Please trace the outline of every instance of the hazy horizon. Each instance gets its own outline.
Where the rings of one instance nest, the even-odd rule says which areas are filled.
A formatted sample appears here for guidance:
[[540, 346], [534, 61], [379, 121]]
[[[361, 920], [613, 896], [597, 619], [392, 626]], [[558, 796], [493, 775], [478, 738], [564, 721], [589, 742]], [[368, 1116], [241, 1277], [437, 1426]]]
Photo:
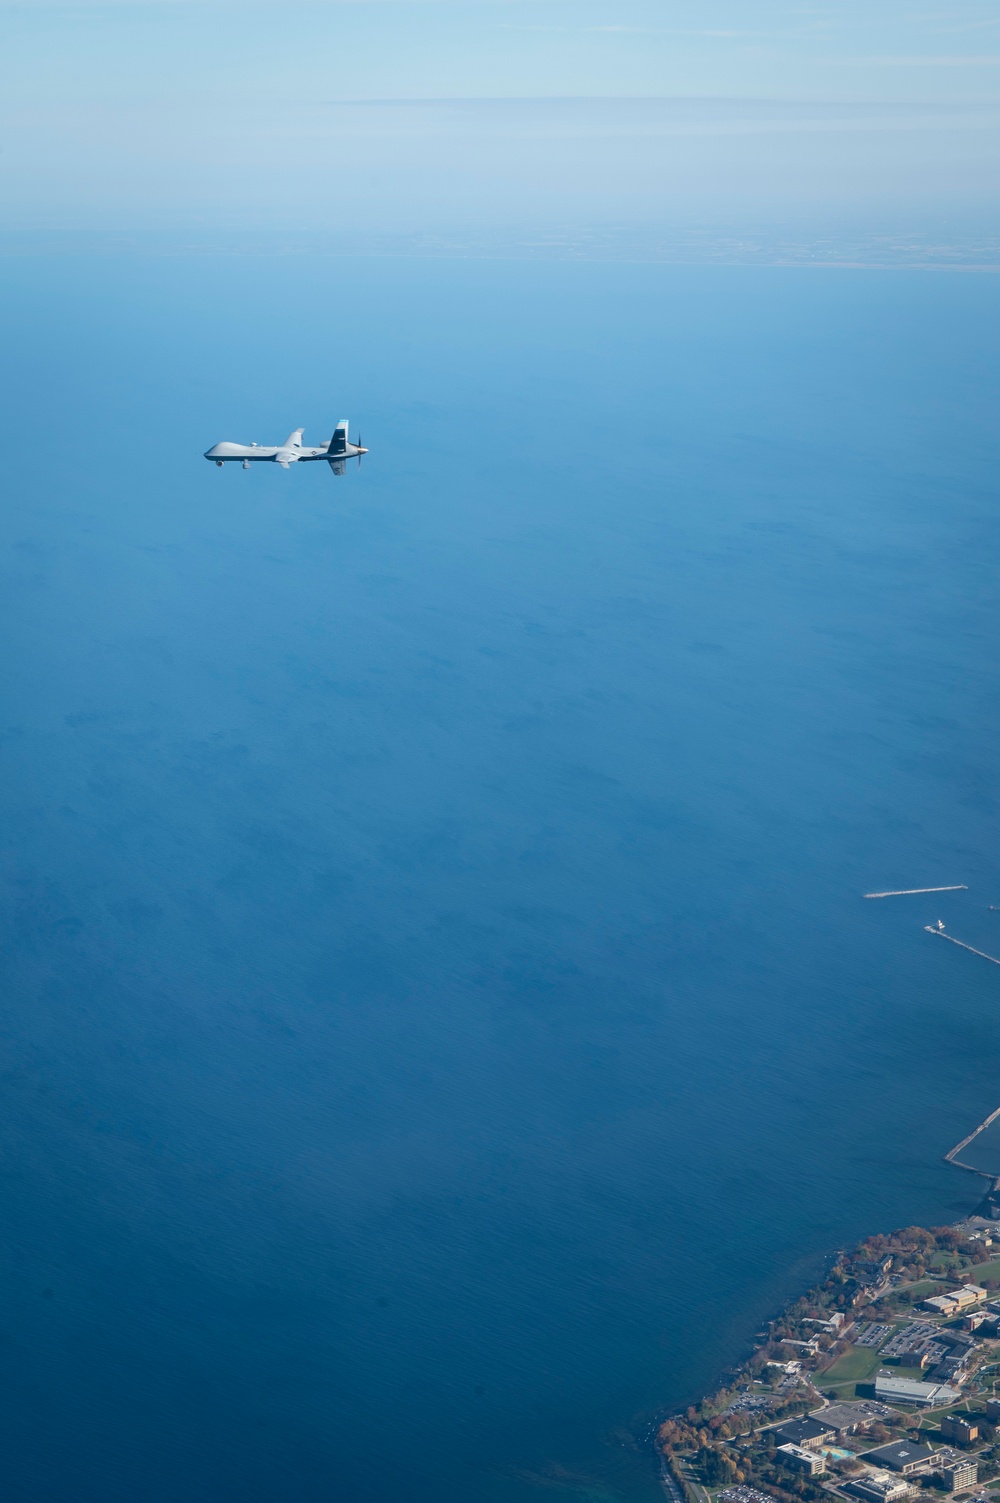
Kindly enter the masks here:
[[97, 243], [128, 234], [167, 244], [178, 235], [237, 245], [240, 236], [328, 237], [356, 250], [359, 236], [407, 236], [614, 232], [623, 255], [631, 232], [799, 237], [806, 249], [832, 237], [846, 256], [859, 235], [907, 234], [950, 244], [960, 257], [999, 259], [992, 239], [1000, 230], [1000, 17], [976, 0], [937, 14], [890, 2], [872, 16], [862, 5], [753, 5], [676, 3], [623, 0], [612, 11], [589, 0], [301, 0], [285, 5], [170, 0], [13, 4], [0, 2], [0, 38], [6, 63], [0, 163], [4, 188], [0, 244], [31, 235]]

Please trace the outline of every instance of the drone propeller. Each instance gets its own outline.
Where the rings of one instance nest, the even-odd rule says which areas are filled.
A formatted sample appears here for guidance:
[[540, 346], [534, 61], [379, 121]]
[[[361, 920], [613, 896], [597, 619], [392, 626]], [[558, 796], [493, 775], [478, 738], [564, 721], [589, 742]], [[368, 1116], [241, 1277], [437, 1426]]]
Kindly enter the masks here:
[[362, 448], [360, 435], [360, 431], [357, 439], [358, 457], [358, 467], [360, 470], [362, 457]]

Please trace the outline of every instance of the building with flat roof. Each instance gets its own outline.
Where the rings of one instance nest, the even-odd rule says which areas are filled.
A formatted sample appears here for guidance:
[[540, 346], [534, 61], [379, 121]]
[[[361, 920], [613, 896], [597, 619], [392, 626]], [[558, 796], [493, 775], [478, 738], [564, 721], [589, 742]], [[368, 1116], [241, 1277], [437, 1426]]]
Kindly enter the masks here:
[[980, 1431], [976, 1416], [968, 1415], [952, 1414], [942, 1418], [940, 1422], [940, 1430], [943, 1438], [959, 1442], [970, 1443], [979, 1438]]
[[829, 1313], [828, 1319], [817, 1316], [806, 1317], [803, 1323], [813, 1325], [829, 1333], [838, 1333], [844, 1325], [845, 1318], [843, 1313], [839, 1311]]
[[792, 1469], [804, 1472], [810, 1476], [817, 1475], [826, 1469], [825, 1457], [810, 1449], [793, 1443], [786, 1443], [777, 1448], [775, 1456]]
[[937, 1327], [936, 1340], [954, 1349], [961, 1349], [970, 1354], [976, 1348], [976, 1339], [968, 1333], [952, 1328], [946, 1328]]
[[837, 1431], [818, 1416], [808, 1416], [789, 1420], [776, 1427], [775, 1433], [780, 1442], [806, 1446], [815, 1446], [834, 1440]]
[[977, 1481], [978, 1471], [978, 1464], [975, 1458], [962, 1457], [958, 1460], [947, 1463], [940, 1468], [940, 1474], [946, 1490], [956, 1492], [964, 1490], [975, 1485]]
[[810, 1417], [827, 1426], [830, 1431], [838, 1435], [854, 1434], [857, 1430], [878, 1422], [886, 1422], [896, 1417], [893, 1411], [882, 1404], [878, 1404], [869, 1400], [838, 1403], [834, 1403], [820, 1410], [814, 1411]]
[[929, 1445], [907, 1441], [892, 1442], [864, 1453], [861, 1459], [873, 1467], [886, 1468], [906, 1476], [926, 1469], [935, 1452]]
[[966, 1370], [972, 1353], [966, 1350], [956, 1349], [948, 1352], [935, 1366], [929, 1374], [929, 1381], [949, 1383], [956, 1387], [966, 1380], [967, 1374]]
[[958, 1313], [960, 1307], [957, 1301], [949, 1294], [926, 1297], [922, 1302], [922, 1308], [929, 1310], [946, 1318]]
[[987, 1298], [986, 1288], [967, 1284], [943, 1294], [929, 1297], [922, 1301], [923, 1306], [947, 1317], [968, 1308]]
[[901, 1378], [891, 1371], [883, 1370], [877, 1374], [875, 1381], [876, 1399], [886, 1402], [903, 1402], [922, 1406], [943, 1405], [957, 1402], [962, 1396], [960, 1390], [943, 1384], [922, 1382]]
[[913, 1496], [916, 1490], [913, 1485], [900, 1476], [878, 1471], [873, 1472], [846, 1483], [847, 1490], [869, 1503], [898, 1503], [902, 1500]]

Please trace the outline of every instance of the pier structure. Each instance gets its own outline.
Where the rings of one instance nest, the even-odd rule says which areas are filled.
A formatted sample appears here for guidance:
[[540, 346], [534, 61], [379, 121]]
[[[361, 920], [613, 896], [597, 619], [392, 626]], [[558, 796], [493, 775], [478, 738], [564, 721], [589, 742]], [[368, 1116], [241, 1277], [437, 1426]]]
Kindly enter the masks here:
[[944, 1161], [977, 1174], [994, 1182], [994, 1189], [1000, 1187], [1000, 1182], [993, 1173], [962, 1162], [958, 1157], [969, 1145], [978, 1136], [1000, 1117], [1000, 1106], [992, 1112], [965, 1137], [944, 1155]]
[[1000, 959], [978, 949], [945, 932], [939, 921], [939, 925], [924, 925], [925, 931], [942, 938], [1000, 967]]
[[873, 892], [863, 894], [864, 899], [881, 899], [895, 896], [914, 895], [962, 890], [968, 890], [968, 884], [955, 884], [946, 886], [928, 887], [913, 889]]

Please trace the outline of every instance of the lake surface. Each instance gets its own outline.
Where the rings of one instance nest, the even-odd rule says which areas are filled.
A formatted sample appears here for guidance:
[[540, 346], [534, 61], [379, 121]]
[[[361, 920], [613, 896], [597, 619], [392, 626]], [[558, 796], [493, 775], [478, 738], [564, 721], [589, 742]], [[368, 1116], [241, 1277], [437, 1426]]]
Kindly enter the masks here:
[[[0, 1426], [5, 1496], [34, 1503], [390, 1503], [652, 1503], [659, 1493], [643, 1439], [651, 1413], [686, 1400], [744, 1350], [762, 1316], [812, 1277], [829, 1251], [871, 1230], [953, 1219], [976, 1203], [982, 1182], [940, 1163], [944, 1151], [1000, 1101], [1000, 973], [921, 930], [933, 919], [985, 950], [1000, 948], [997, 848], [997, 350], [1000, 280], [974, 274], [190, 256], [4, 261], [4, 926]], [[323, 465], [219, 471], [200, 456], [218, 438], [276, 442], [301, 423], [316, 441], [347, 414], [372, 454], [338, 482]], [[864, 903], [863, 891], [957, 882], [969, 892]]]

